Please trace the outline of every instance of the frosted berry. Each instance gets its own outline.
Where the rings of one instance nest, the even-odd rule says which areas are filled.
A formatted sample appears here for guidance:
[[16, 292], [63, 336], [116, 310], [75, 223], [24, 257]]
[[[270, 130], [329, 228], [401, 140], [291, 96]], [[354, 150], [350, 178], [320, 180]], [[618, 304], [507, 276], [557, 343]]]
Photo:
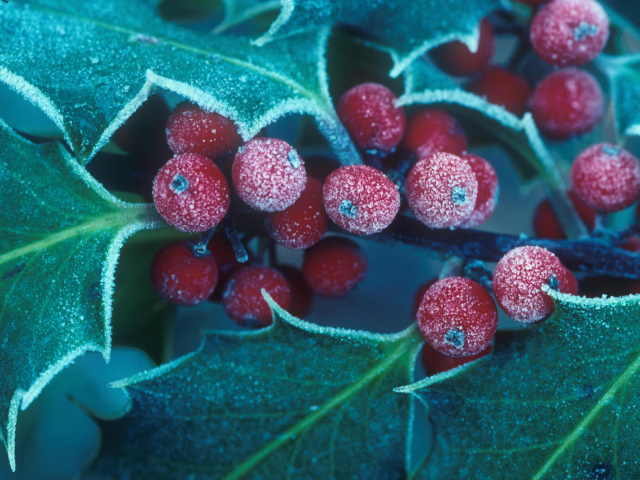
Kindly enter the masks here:
[[327, 229], [328, 223], [328, 218], [323, 206], [323, 186], [319, 180], [309, 177], [304, 190], [296, 202], [291, 206], [280, 212], [269, 213], [267, 223], [267, 229], [270, 235], [280, 244], [293, 249], [302, 249], [310, 247], [320, 241]]
[[[535, 210], [533, 218], [533, 229], [537, 237], [551, 239], [566, 239], [567, 237], [548, 199], [544, 199]], [[573, 205], [576, 211], [589, 230], [593, 230], [595, 223], [596, 211], [581, 201], [574, 192], [570, 191], [567, 194]]]
[[343, 229], [355, 234], [366, 235], [380, 232], [390, 224], [398, 213], [400, 206], [400, 195], [394, 183], [380, 171], [368, 166], [360, 165], [342, 167], [330, 174], [323, 187], [323, 195], [325, 210], [331, 220]]
[[156, 292], [165, 300], [176, 305], [187, 306], [194, 306], [206, 300], [215, 289], [218, 278], [218, 270], [214, 257], [208, 254], [200, 257], [195, 255], [189, 243], [184, 241], [170, 243], [160, 250], [153, 259], [151, 269], [151, 279]]
[[435, 277], [422, 284], [418, 289], [414, 295], [414, 299], [412, 307], [412, 315], [415, 319], [416, 316], [425, 293], [439, 278]]
[[291, 300], [290, 305], [287, 311], [297, 318], [305, 318], [309, 312], [314, 302], [314, 292], [310, 285], [307, 283], [301, 270], [290, 265], [278, 265], [277, 268], [283, 275], [289, 283], [291, 290]]
[[315, 293], [321, 296], [331, 298], [341, 297], [349, 293], [364, 279], [368, 265], [367, 257], [363, 249], [356, 243], [346, 238], [340, 237], [328, 237], [306, 251], [304, 258], [302, 271], [305, 278]]
[[464, 228], [474, 228], [482, 224], [488, 220], [493, 213], [497, 203], [498, 189], [498, 178], [494, 169], [490, 163], [484, 159], [476, 155], [467, 154], [462, 156], [462, 159], [467, 161], [475, 174], [478, 185], [478, 191], [475, 206], [470, 216], [460, 226]]
[[444, 153], [437, 153], [421, 160], [411, 169], [406, 181], [406, 194], [410, 209], [417, 219], [431, 228], [449, 228], [458, 226], [471, 217], [476, 203], [478, 192], [478, 182], [471, 166], [467, 161], [455, 155]]
[[574, 279], [570, 278], [567, 270], [553, 253], [541, 247], [528, 246], [514, 248], [502, 257], [495, 268], [492, 283], [494, 294], [499, 305], [512, 319], [524, 323], [533, 323], [544, 319], [550, 316], [555, 308], [552, 298], [541, 289], [545, 285], [564, 293], [572, 293]]
[[428, 343], [441, 353], [457, 357], [475, 355], [483, 351], [489, 345], [497, 330], [498, 314], [495, 303], [491, 296], [485, 289], [475, 282], [463, 277], [450, 277], [436, 281], [424, 295], [417, 314], [418, 327]]
[[615, 145], [606, 143], [600, 143], [587, 148], [577, 157], [572, 165], [571, 172], [572, 189], [581, 200], [591, 207], [600, 212], [609, 212], [621, 210], [636, 202], [640, 197], [640, 161], [628, 151]]
[[248, 142], [236, 155], [233, 163], [232, 172], [233, 184], [240, 198], [246, 203], [257, 210], [268, 212], [281, 211], [294, 204], [304, 189], [307, 179], [304, 163], [297, 153], [288, 143], [278, 139], [266, 138], [257, 138]]
[[160, 170], [154, 180], [153, 189], [153, 201], [159, 213], [166, 222], [180, 231], [193, 233], [205, 231], [213, 228], [223, 219], [227, 212], [230, 202], [228, 184], [222, 172], [211, 160], [203, 156], [195, 154], [184, 154], [175, 157], [165, 164]]
[[527, 103], [532, 91], [526, 79], [522, 76], [498, 66], [490, 66], [477, 78], [470, 82], [466, 87], [467, 90], [479, 96], [483, 97], [489, 102], [503, 107], [508, 111], [518, 116], [522, 116], [525, 112], [527, 108]]
[[410, 117], [406, 133], [402, 143], [403, 148], [412, 151], [418, 159], [440, 152], [445, 152], [460, 155], [466, 152], [468, 145], [466, 135], [457, 121], [450, 115], [442, 110], [436, 109], [425, 109]]
[[172, 151], [177, 155], [187, 153], [199, 154], [214, 159], [218, 158], [233, 151], [242, 144], [242, 139], [238, 132], [237, 127], [233, 121], [215, 112], [209, 112], [190, 102], [182, 102], [174, 109], [169, 118], [166, 130], [167, 140]]
[[388, 152], [394, 149], [402, 139], [406, 125], [406, 119], [402, 107], [395, 107], [396, 96], [387, 88], [381, 85], [373, 83], [365, 83], [352, 88], [341, 97], [337, 107], [338, 115], [357, 147], [363, 150], [376, 150], [384, 152]]
[[605, 102], [604, 95], [600, 86], [595, 78], [587, 72], [574, 68], [566, 68], [552, 73], [542, 80], [535, 88], [529, 103], [531, 112], [538, 126], [542, 132], [556, 139], [565, 139], [575, 135], [585, 133], [593, 129], [603, 119]]
[[609, 20], [604, 9], [595, 0], [553, 0], [542, 8], [535, 16], [531, 25], [530, 36], [533, 47], [537, 54], [548, 63], [558, 66], [576, 66], [584, 64], [592, 60], [603, 50], [609, 35]]
[[224, 288], [228, 279], [235, 269], [243, 265], [238, 261], [231, 243], [225, 234], [215, 234], [210, 240], [207, 246], [207, 250], [214, 258], [218, 267], [218, 283], [209, 300], [214, 301], [221, 301]]
[[472, 53], [467, 45], [460, 41], [454, 41], [439, 46], [432, 50], [430, 54], [432, 59], [442, 70], [451, 75], [458, 76], [467, 76], [475, 74], [479, 72], [488, 65], [495, 51], [495, 35], [490, 21], [486, 17], [479, 23], [479, 32], [478, 47], [476, 51]]
[[272, 268], [260, 266], [249, 266], [240, 268], [233, 273], [228, 281], [223, 294], [223, 304], [226, 314], [241, 327], [252, 328], [260, 328], [272, 324], [272, 314], [268, 304], [262, 295], [261, 290], [264, 289], [281, 308], [288, 309], [291, 301], [291, 288], [284, 276], [278, 271]]
[[490, 345], [477, 354], [463, 357], [454, 357], [441, 353], [429, 344], [425, 342], [421, 350], [420, 359], [421, 363], [426, 374], [429, 376], [448, 371], [488, 355], [492, 352], [492, 346]]

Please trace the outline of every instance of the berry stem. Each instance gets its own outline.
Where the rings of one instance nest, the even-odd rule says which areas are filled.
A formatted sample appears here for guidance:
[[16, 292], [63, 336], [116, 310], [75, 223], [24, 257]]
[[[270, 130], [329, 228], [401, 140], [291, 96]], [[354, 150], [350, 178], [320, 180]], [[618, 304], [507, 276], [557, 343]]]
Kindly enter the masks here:
[[210, 253], [207, 249], [208, 244], [215, 231], [215, 227], [201, 234], [200, 238], [197, 243], [192, 243], [192, 250], [194, 254], [199, 258], [204, 256]]
[[439, 280], [450, 277], [460, 276], [462, 272], [465, 261], [463, 257], [453, 256], [446, 259], [443, 264], [439, 276]]
[[248, 261], [249, 257], [247, 252], [243, 244], [239, 238], [235, 227], [235, 223], [231, 217], [226, 217], [222, 223], [226, 234], [228, 238], [232, 245], [236, 258], [239, 263], [244, 263]]
[[465, 264], [463, 272], [465, 277], [475, 281], [488, 291], [492, 293], [492, 282], [493, 272], [487, 268], [485, 262], [478, 260], [471, 260]]

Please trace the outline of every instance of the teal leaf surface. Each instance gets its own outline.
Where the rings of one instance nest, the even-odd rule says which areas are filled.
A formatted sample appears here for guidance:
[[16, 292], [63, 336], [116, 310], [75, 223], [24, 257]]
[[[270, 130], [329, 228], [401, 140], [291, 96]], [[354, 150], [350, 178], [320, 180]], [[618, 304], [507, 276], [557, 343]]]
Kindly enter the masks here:
[[610, 90], [610, 95], [615, 114], [615, 123], [617, 132], [620, 137], [640, 135], [640, 112], [637, 107], [640, 103], [640, 55], [636, 54], [616, 57], [601, 55], [596, 62], [608, 79]]

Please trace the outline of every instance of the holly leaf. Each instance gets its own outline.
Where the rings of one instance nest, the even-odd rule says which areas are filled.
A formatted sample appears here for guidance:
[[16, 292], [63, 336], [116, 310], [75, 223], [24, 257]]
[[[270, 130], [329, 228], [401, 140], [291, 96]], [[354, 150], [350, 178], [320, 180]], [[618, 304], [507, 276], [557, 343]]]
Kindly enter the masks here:
[[110, 326], [115, 269], [120, 249], [126, 237], [139, 230], [156, 226], [160, 223], [151, 206], [121, 202], [106, 191], [57, 142], [35, 145], [16, 135], [8, 126], [0, 122], [0, 300], [0, 413], [2, 437], [7, 448], [11, 465], [15, 469], [15, 433], [18, 409], [25, 410], [50, 380], [77, 357], [87, 351], [99, 351], [108, 360], [110, 353]]
[[277, 11], [281, 6], [280, 0], [221, 0], [224, 6], [225, 12], [224, 20], [214, 30], [215, 33], [220, 33], [232, 27], [244, 22], [268, 13]]
[[248, 140], [269, 123], [288, 113], [311, 114], [339, 157], [346, 163], [359, 163], [359, 156], [337, 116], [328, 93], [324, 57], [329, 29], [323, 28], [291, 40], [275, 43], [263, 49], [252, 46], [248, 38], [226, 35], [202, 35], [163, 20], [157, 13], [156, 0], [33, 0], [28, 2], [16, 0], [0, 8], [0, 43], [4, 46], [0, 55], [0, 79], [45, 111], [63, 133], [66, 140], [82, 162], [86, 162], [105, 144], [116, 129], [157, 89], [172, 91], [236, 121], [243, 137]]
[[279, 15], [265, 35], [256, 40], [256, 45], [263, 45], [276, 39], [286, 37], [323, 26], [344, 25], [354, 28], [368, 39], [390, 53], [395, 64], [389, 75], [396, 77], [414, 60], [436, 46], [454, 40], [460, 40], [468, 44], [472, 50], [476, 50], [479, 32], [478, 27], [480, 20], [493, 10], [501, 6], [507, 8], [507, 2], [492, 0], [450, 0], [439, 8], [430, 0], [400, 0], [392, 2], [378, 2], [367, 0], [280, 0], [282, 8]]
[[523, 330], [500, 333], [496, 338], [493, 355], [462, 368], [431, 377], [398, 390], [411, 393], [428, 405], [429, 415], [436, 431], [434, 448], [415, 478], [424, 479], [459, 479], [468, 478], [493, 480], [517, 478], [543, 479], [640, 478], [640, 462], [636, 456], [639, 439], [637, 398], [640, 386], [638, 374], [640, 367], [640, 329], [636, 326], [640, 313], [640, 296], [592, 299], [551, 292], [556, 304], [556, 311], [550, 320]]
[[[640, 102], [640, 55], [635, 54], [617, 57], [600, 55], [596, 62], [608, 79], [611, 99], [615, 114], [615, 126], [619, 137], [640, 135], [640, 113], [636, 107]], [[624, 143], [624, 138], [619, 138], [619, 142]]]
[[190, 478], [195, 479], [238, 478], [248, 474], [253, 478], [406, 478], [406, 453], [412, 408], [408, 396], [394, 394], [393, 388], [412, 376], [413, 361], [421, 339], [414, 327], [395, 335], [383, 335], [317, 326], [294, 318], [280, 308], [265, 294], [274, 314], [274, 326], [254, 332], [207, 334], [200, 350], [166, 365], [114, 384], [125, 389], [131, 400], [127, 414], [116, 421], [100, 421], [103, 436], [102, 449], [86, 478]]

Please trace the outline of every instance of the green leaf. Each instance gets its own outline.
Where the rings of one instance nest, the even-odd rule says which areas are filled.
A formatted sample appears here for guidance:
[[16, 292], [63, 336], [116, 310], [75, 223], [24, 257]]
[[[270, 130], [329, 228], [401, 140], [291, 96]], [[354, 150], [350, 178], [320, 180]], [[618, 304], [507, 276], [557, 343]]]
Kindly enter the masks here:
[[289, 36], [327, 25], [347, 25], [355, 28], [373, 42], [391, 54], [394, 62], [390, 75], [395, 78], [415, 59], [437, 45], [458, 39], [468, 44], [473, 51], [477, 47], [478, 26], [481, 19], [493, 10], [501, 6], [507, 7], [507, 2], [492, 0], [448, 0], [445, 5], [438, 5], [432, 0], [402, 0], [392, 1], [350, 0], [280, 0], [282, 7], [279, 15], [266, 34], [257, 40], [256, 44], [263, 45], [275, 39]]
[[[609, 83], [610, 95], [614, 110], [616, 130], [619, 137], [640, 135], [640, 112], [637, 107], [640, 103], [640, 54], [615, 57], [602, 55], [597, 58], [596, 63], [605, 74]], [[625, 141], [620, 138], [620, 142]]]
[[114, 273], [120, 248], [126, 237], [139, 230], [153, 227], [160, 223], [150, 206], [121, 202], [107, 192], [57, 143], [34, 145], [18, 136], [8, 127], [0, 122], [0, 308], [0, 403], [1, 433], [8, 451], [11, 464], [15, 468], [14, 452], [16, 422], [19, 408], [24, 410], [56, 373], [71, 363], [76, 357], [89, 350], [100, 351], [108, 360], [110, 352], [110, 326]]
[[222, 0], [225, 10], [225, 15], [224, 20], [213, 30], [218, 34], [238, 24], [270, 12], [274, 12], [279, 9], [281, 5], [280, 0]]
[[518, 331], [502, 332], [496, 338], [493, 355], [458, 369], [428, 378], [411, 386], [398, 389], [411, 393], [426, 403], [436, 432], [434, 448], [416, 477], [422, 479], [464, 479], [468, 478], [494, 480], [515, 478], [540, 479], [574, 479], [606, 478], [593, 474], [594, 469], [608, 465], [611, 471], [607, 478], [640, 479], [640, 462], [636, 453], [640, 440], [638, 404], [640, 357], [640, 295], [605, 299], [590, 299], [551, 292], [556, 304], [555, 314], [547, 322]]
[[311, 113], [336, 152], [345, 163], [359, 163], [359, 156], [337, 116], [328, 93], [324, 55], [329, 29], [323, 28], [291, 40], [275, 43], [266, 48], [253, 47], [245, 37], [203, 35], [162, 20], [156, 10], [155, 0], [34, 0], [27, 3], [15, 0], [0, 8], [0, 43], [4, 46], [0, 55], [0, 79], [45, 111], [63, 133], [66, 140], [82, 162], [86, 162], [105, 144], [113, 133], [156, 88], [172, 91], [236, 121], [243, 137], [248, 140], [268, 124], [288, 113]]
[[406, 478], [408, 430], [412, 409], [408, 396], [395, 394], [392, 389], [412, 376], [414, 358], [421, 339], [414, 327], [395, 335], [384, 335], [315, 326], [292, 317], [265, 295], [273, 310], [275, 321], [272, 327], [252, 333], [208, 333], [200, 350], [169, 364], [115, 384], [125, 389], [132, 401], [126, 416], [114, 421], [101, 421], [103, 436], [102, 450], [87, 477], [100, 479], [117, 478], [191, 479], [238, 478], [247, 475], [251, 478]]

